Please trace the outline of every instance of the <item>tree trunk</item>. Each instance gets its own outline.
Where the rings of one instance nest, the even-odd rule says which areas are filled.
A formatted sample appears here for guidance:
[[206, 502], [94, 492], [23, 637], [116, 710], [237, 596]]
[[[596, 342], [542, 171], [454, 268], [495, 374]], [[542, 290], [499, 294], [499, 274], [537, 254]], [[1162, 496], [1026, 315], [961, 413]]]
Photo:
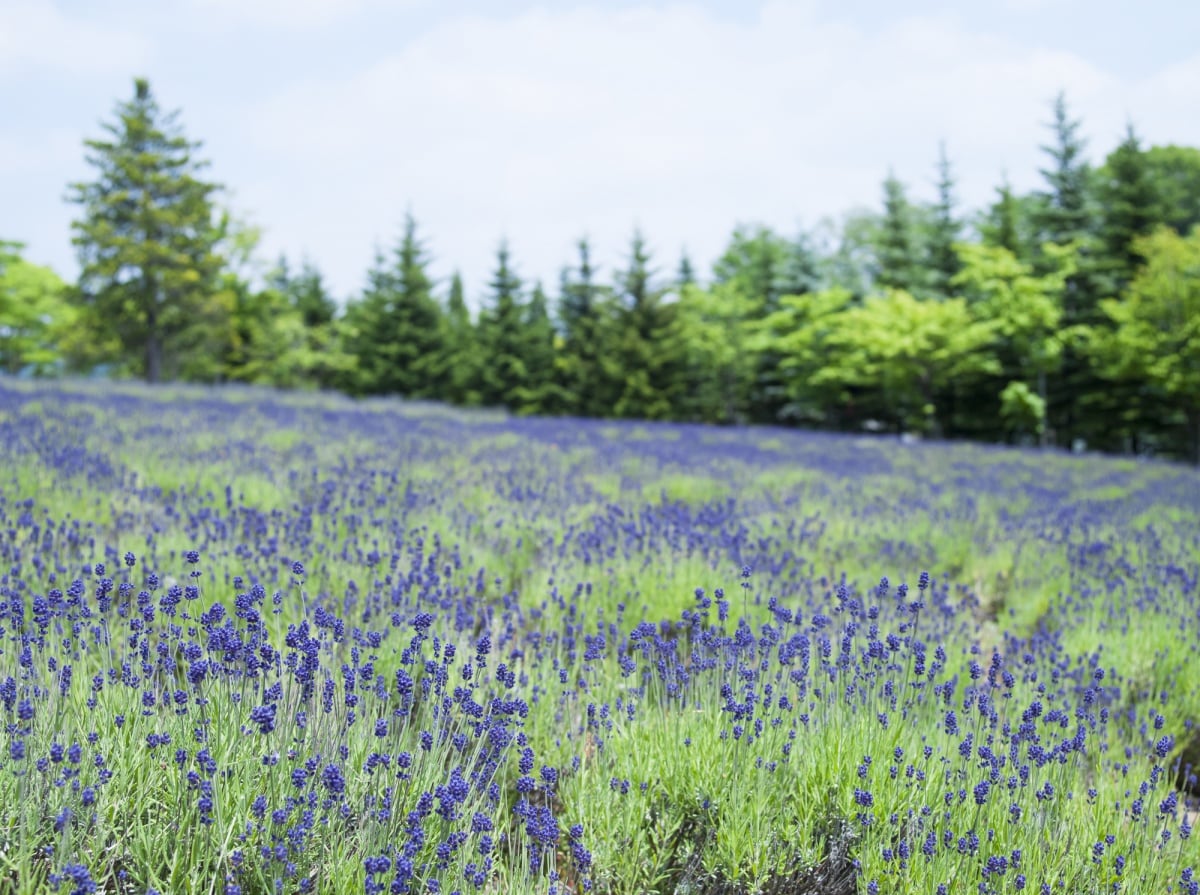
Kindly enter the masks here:
[[1186, 415], [1189, 429], [1191, 456], [1191, 461], [1193, 465], [1200, 466], [1200, 407], [1195, 407], [1188, 411]]
[[1037, 380], [1038, 395], [1042, 402], [1042, 414], [1041, 427], [1038, 437], [1038, 441], [1039, 447], [1043, 448], [1047, 447], [1050, 442], [1050, 436], [1048, 420], [1049, 416], [1048, 410], [1047, 393], [1047, 378], [1044, 370], [1038, 369]]
[[161, 380], [162, 370], [162, 349], [159, 334], [152, 329], [147, 338], [145, 348], [145, 378], [148, 383], [155, 384]]

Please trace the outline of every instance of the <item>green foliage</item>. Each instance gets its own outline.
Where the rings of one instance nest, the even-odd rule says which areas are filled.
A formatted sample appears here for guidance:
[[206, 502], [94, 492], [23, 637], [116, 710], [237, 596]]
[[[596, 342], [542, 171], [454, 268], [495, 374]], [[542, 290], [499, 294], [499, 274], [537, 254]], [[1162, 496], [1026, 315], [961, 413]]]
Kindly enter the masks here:
[[964, 298], [942, 301], [922, 300], [903, 290], [892, 290], [884, 294], [868, 297], [863, 304], [842, 311], [828, 340], [832, 360], [813, 376], [814, 384], [835, 386], [845, 389], [880, 388], [891, 419], [898, 428], [939, 435], [943, 432], [944, 412], [936, 404], [936, 394], [952, 385], [963, 385], [980, 376], [997, 373], [1001, 369], [994, 355], [995, 323], [975, 317]]
[[479, 331], [484, 363], [481, 392], [485, 404], [515, 409], [521, 406], [530, 384], [526, 353], [527, 337], [525, 326], [526, 310], [522, 301], [520, 279], [510, 265], [510, 253], [506, 240], [498, 247], [496, 268], [489, 286], [491, 291], [488, 302], [480, 318]]
[[546, 296], [540, 282], [535, 284], [525, 314], [522, 328], [525, 344], [522, 350], [526, 371], [526, 381], [516, 392], [517, 399], [516, 412], [528, 415], [556, 415], [564, 413], [570, 405], [570, 393], [559, 383], [556, 359], [556, 335], [548, 311]]
[[1027, 233], [1032, 215], [1033, 204], [1029, 198], [1018, 197], [1005, 177], [1004, 182], [996, 188], [997, 198], [980, 220], [978, 227], [982, 243], [988, 246], [1005, 249], [1020, 260], [1028, 260], [1030, 256], [1030, 241]]
[[609, 416], [622, 390], [621, 372], [612, 361], [611, 350], [616, 331], [616, 308], [612, 290], [597, 283], [588, 240], [582, 239], [577, 243], [578, 265], [574, 270], [564, 269], [561, 277], [558, 316], [562, 332], [562, 340], [559, 352], [559, 366], [564, 387], [569, 397], [567, 412], [578, 416], [600, 417]]
[[1200, 464], [1200, 226], [1184, 237], [1163, 226], [1151, 234], [1134, 240], [1134, 249], [1145, 261], [1122, 300], [1108, 299], [1100, 304], [1105, 315], [1112, 321], [1113, 329], [1095, 332], [1091, 342], [1093, 356], [1104, 375], [1111, 378], [1136, 377], [1163, 394], [1180, 409], [1184, 419], [1192, 460]]
[[361, 298], [348, 309], [347, 322], [349, 326], [347, 350], [356, 360], [346, 385], [351, 392], [362, 395], [396, 394], [413, 398], [430, 398], [436, 395], [438, 387], [438, 363], [444, 351], [441, 309], [433, 294], [424, 247], [417, 238], [415, 218], [409, 213], [405, 219], [403, 234], [390, 262], [378, 251], [372, 268], [368, 273], [368, 285]]
[[674, 306], [664, 302], [665, 291], [653, 282], [655, 272], [650, 265], [651, 257], [641, 233], [636, 231], [631, 240], [628, 266], [617, 274], [615, 294], [616, 310], [611, 355], [603, 359], [612, 378], [620, 377], [620, 389], [611, 413], [614, 417], [656, 420], [672, 419], [673, 414], [674, 387], [679, 383], [679, 373], [682, 363], [678, 341], [673, 338]]
[[75, 321], [75, 310], [67, 300], [67, 286], [51, 269], [30, 263], [19, 256], [20, 245], [0, 241], [0, 370], [12, 374], [28, 371], [36, 375], [46, 375], [57, 371], [62, 365], [62, 342]]
[[954, 181], [950, 164], [943, 142], [939, 147], [939, 157], [937, 167], [937, 200], [931, 209], [926, 240], [928, 251], [927, 267], [929, 272], [929, 285], [934, 296], [949, 296], [953, 279], [959, 271], [960, 263], [956, 248], [963, 225], [956, 215], [956, 200], [954, 194]]
[[1200, 148], [1183, 146], [1168, 145], [1150, 147], [1145, 152], [1145, 160], [1151, 181], [1160, 203], [1158, 218], [1181, 234], [1189, 232], [1193, 226], [1200, 225]]
[[[1005, 374], [1021, 378], [1005, 388], [1006, 394], [1018, 384], [1035, 389], [1036, 403], [1025, 402], [1025, 409], [1037, 407], [1045, 414], [1048, 378], [1058, 371], [1067, 334], [1062, 329], [1062, 294], [1075, 265], [1075, 247], [1049, 244], [1042, 249], [1055, 266], [1045, 274], [1036, 275], [1031, 264], [1023, 263], [1005, 248], [965, 244], [958, 247], [963, 270], [951, 281], [968, 298], [977, 315], [991, 322], [1000, 341], [999, 352]], [[1043, 437], [1046, 428], [1044, 415], [1034, 425], [1022, 427]], [[1015, 391], [1007, 401], [1017, 400]]]
[[211, 199], [218, 187], [197, 177], [205, 165], [193, 156], [201, 144], [187, 140], [177, 122], [177, 112], [163, 115], [145, 79], [137, 79], [133, 99], [117, 105], [115, 122], [103, 125], [111, 139], [86, 141], [89, 164], [96, 169], [96, 180], [71, 185], [72, 200], [81, 206], [81, 217], [72, 223], [82, 271], [79, 283], [85, 324], [94, 332], [113, 335], [121, 352], [108, 360], [153, 382], [178, 375], [196, 341], [196, 328], [207, 326], [223, 308], [213, 300], [215, 281], [223, 263], [217, 248], [220, 236]]
[[1046, 405], [1043, 397], [1031, 390], [1027, 383], [1019, 381], [1012, 381], [1005, 387], [1000, 396], [1000, 411], [1006, 425], [1010, 431], [1018, 434], [1029, 433], [1040, 439], [1044, 433]]
[[878, 287], [886, 289], [917, 291], [924, 285], [922, 272], [915, 213], [907, 198], [904, 185], [890, 172], [884, 183], [884, 212], [876, 236], [875, 247], [877, 263], [875, 282]]
[[482, 359], [480, 355], [479, 338], [466, 303], [463, 284], [460, 274], [456, 271], [452, 276], [442, 319], [444, 330], [442, 340], [444, 354], [441, 360], [441, 398], [459, 406], [475, 406], [481, 402], [480, 388], [482, 371]]
[[1160, 217], [1162, 209], [1145, 153], [1131, 124], [1124, 140], [1109, 156], [1097, 176], [1098, 192], [1103, 210], [1101, 234], [1105, 252], [1104, 262], [1118, 292], [1132, 279], [1140, 259], [1134, 248], [1134, 239], [1147, 233], [1158, 223], [1163, 222]]
[[754, 330], [754, 345], [757, 351], [774, 353], [779, 359], [780, 380], [787, 400], [787, 417], [808, 424], [827, 424], [835, 421], [839, 406], [845, 407], [851, 400], [851, 391], [844, 382], [819, 376], [829, 363], [837, 359], [835, 343], [844, 313], [855, 303], [853, 297], [847, 289], [835, 288], [781, 299], [779, 309], [764, 318]]
[[742, 292], [734, 281], [715, 285], [710, 291], [691, 284], [682, 288], [675, 308], [675, 334], [683, 359], [683, 385], [678, 406], [687, 418], [713, 423], [736, 423], [744, 420], [750, 399], [758, 355], [751, 348], [753, 311], [756, 301]]

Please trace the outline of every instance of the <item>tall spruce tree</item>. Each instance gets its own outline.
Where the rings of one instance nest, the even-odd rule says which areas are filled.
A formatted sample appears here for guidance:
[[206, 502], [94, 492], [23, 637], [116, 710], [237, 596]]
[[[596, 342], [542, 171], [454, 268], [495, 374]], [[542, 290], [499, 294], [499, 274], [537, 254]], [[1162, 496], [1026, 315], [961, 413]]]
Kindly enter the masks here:
[[1161, 205], [1149, 167], [1147, 158], [1133, 127], [1129, 123], [1124, 139], [1109, 155], [1099, 173], [1098, 189], [1102, 210], [1101, 236], [1106, 270], [1113, 279], [1113, 292], [1119, 294], [1130, 282], [1143, 258], [1133, 247], [1136, 239], [1149, 233], [1156, 224], [1164, 222], [1160, 219]]
[[338, 305], [330, 293], [320, 270], [307, 257], [302, 260], [299, 271], [293, 272], [286, 257], [282, 255], [268, 280], [268, 286], [282, 296], [287, 306], [298, 318], [303, 328], [302, 342], [306, 356], [304, 366], [308, 379], [319, 388], [333, 388], [350, 367], [352, 360], [341, 348], [341, 328], [337, 319]]
[[1160, 198], [1161, 206], [1159, 217], [1181, 235], [1187, 235], [1195, 225], [1200, 224], [1200, 148], [1187, 146], [1151, 146], [1145, 153], [1151, 179]]
[[696, 278], [693, 265], [689, 255], [685, 248], [681, 253], [680, 259], [675, 278], [675, 283], [676, 287], [682, 289], [683, 287], [696, 284]]
[[997, 198], [984, 214], [978, 226], [979, 234], [983, 244], [995, 248], [1003, 248], [1020, 261], [1028, 260], [1030, 256], [1028, 241], [1025, 235], [1025, 215], [1022, 201], [1014, 192], [1006, 175], [1000, 186], [996, 188]]
[[480, 379], [482, 367], [478, 334], [465, 300], [465, 291], [460, 273], [455, 271], [451, 278], [443, 318], [443, 360], [441, 366], [442, 387], [439, 395], [442, 399], [461, 406], [473, 406], [480, 403]]
[[435, 398], [439, 387], [438, 365], [444, 354], [439, 306], [434, 296], [425, 249], [417, 237], [415, 218], [407, 213], [401, 238], [390, 260], [379, 251], [368, 274], [368, 286], [361, 298], [347, 314], [352, 327], [350, 351], [358, 359], [354, 391], [364, 394], [393, 394], [413, 398]]
[[521, 293], [521, 281], [512, 267], [509, 247], [505, 239], [498, 247], [495, 270], [489, 283], [489, 294], [480, 318], [479, 331], [484, 361], [481, 378], [481, 397], [485, 405], [506, 407], [513, 410], [519, 409], [529, 382], [525, 353], [527, 347], [525, 311]]
[[949, 297], [952, 291], [951, 282], [961, 268], [955, 245], [959, 241], [963, 225], [956, 215], [955, 182], [944, 142], [939, 144], [939, 156], [937, 164], [937, 199], [932, 209], [927, 240], [929, 288], [934, 295], [942, 298]]
[[539, 280], [532, 290], [525, 314], [523, 330], [524, 340], [523, 354], [526, 371], [526, 380], [519, 392], [518, 412], [525, 414], [558, 415], [567, 411], [569, 395], [560, 380], [556, 351], [556, 334], [548, 309], [548, 300]]
[[884, 210], [875, 244], [877, 267], [875, 284], [882, 288], [918, 292], [922, 286], [916, 230], [913, 211], [907, 198], [905, 187], [890, 171], [884, 182]]
[[636, 229], [631, 239], [627, 266], [616, 276], [617, 309], [615, 351], [606, 361], [617, 364], [611, 371], [620, 377], [620, 392], [611, 412], [618, 417], [647, 419], [672, 419], [674, 392], [679, 385], [680, 361], [677, 342], [672, 333], [673, 306], [663, 303], [664, 291], [654, 281], [655, 270], [651, 265], [652, 258], [641, 231]]
[[200, 177], [206, 164], [195, 156], [201, 144], [187, 138], [178, 122], [178, 112], [162, 113], [146, 79], [136, 79], [133, 98], [116, 106], [116, 120], [102, 125], [109, 139], [86, 140], [88, 162], [96, 170], [96, 180], [71, 184], [70, 199], [81, 207], [81, 217], [71, 224], [80, 265], [79, 295], [92, 332], [114, 336], [121, 355], [110, 360], [154, 382], [179, 374], [189, 331], [202, 323], [212, 323], [216, 279], [224, 264], [218, 250], [220, 234], [214, 215], [213, 197], [220, 187]]
[[[1100, 322], [1099, 300], [1112, 286], [1106, 282], [1097, 253], [1097, 218], [1093, 191], [1095, 179], [1084, 155], [1086, 143], [1079, 134], [1080, 122], [1070, 117], [1064, 93], [1059, 93], [1053, 103], [1052, 141], [1041, 147], [1051, 163], [1040, 171], [1047, 186], [1038, 196], [1033, 216], [1035, 272], [1043, 275], [1054, 271], [1054, 256], [1039, 248], [1046, 243], [1078, 246], [1075, 272], [1067, 279], [1062, 296], [1062, 327], [1082, 339], [1088, 328]], [[1089, 365], [1085, 356], [1068, 341], [1059, 375], [1049, 383], [1049, 424], [1058, 445], [1071, 448], [1079, 438], [1093, 447], [1112, 446], [1113, 430], [1111, 420], [1121, 399], [1108, 391]]]
[[589, 242], [585, 237], [577, 242], [578, 264], [574, 269], [564, 269], [561, 276], [558, 315], [563, 341], [561, 353], [564, 385], [569, 396], [566, 412], [584, 417], [600, 417], [610, 415], [621, 388], [620, 375], [614, 375], [614, 366], [611, 355], [612, 319], [612, 291], [597, 281]]

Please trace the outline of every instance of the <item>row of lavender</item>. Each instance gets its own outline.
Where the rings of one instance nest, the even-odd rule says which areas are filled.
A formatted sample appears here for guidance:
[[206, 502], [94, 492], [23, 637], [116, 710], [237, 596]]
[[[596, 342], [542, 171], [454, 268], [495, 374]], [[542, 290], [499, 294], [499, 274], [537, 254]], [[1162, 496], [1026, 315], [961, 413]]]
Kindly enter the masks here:
[[18, 892], [274, 892], [1015, 891], [1196, 892], [1192, 762], [1200, 757], [1192, 732], [1200, 560], [1200, 480], [1190, 470], [937, 445], [904, 445], [824, 436], [453, 416], [438, 408], [242, 393], [66, 390], [0, 384], [0, 856], [0, 887]]

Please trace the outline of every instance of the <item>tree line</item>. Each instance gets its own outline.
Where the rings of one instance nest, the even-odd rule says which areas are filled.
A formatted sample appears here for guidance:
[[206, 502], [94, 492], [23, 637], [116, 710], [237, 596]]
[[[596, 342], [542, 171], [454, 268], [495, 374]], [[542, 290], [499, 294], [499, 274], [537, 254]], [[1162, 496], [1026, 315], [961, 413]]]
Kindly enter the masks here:
[[507, 243], [500, 242], [478, 313], [472, 313], [460, 275], [436, 283], [416, 219], [409, 213], [394, 247], [377, 251], [361, 292], [339, 305], [314, 264], [281, 258], [261, 276], [257, 233], [220, 208], [220, 186], [205, 179], [199, 143], [186, 138], [176, 113], [163, 113], [147, 82], [139, 78], [101, 138], [85, 141], [94, 179], [69, 185], [80, 274], [73, 284], [21, 258], [19, 243], [0, 241], [0, 368], [12, 374], [51, 375], [92, 371], [158, 381], [239, 382], [334, 389], [356, 396], [396, 395], [468, 406], [499, 406], [519, 414], [791, 425], [846, 431], [880, 431], [1181, 457], [1200, 464], [1200, 148], [1143, 145], [1132, 126], [1099, 166], [1088, 164], [1079, 128], [1061, 94], [1053, 101], [1039, 189], [1022, 194], [1002, 182], [988, 208], [969, 214], [959, 206], [951, 163], [943, 146], [935, 165], [936, 201], [915, 203], [894, 174], [882, 183], [882, 204], [788, 237], [760, 225], [740, 225], [703, 282], [686, 254], [664, 272], [643, 234], [633, 232], [622, 266], [606, 274], [595, 267], [590, 243], [582, 238], [556, 284], [524, 283]]

